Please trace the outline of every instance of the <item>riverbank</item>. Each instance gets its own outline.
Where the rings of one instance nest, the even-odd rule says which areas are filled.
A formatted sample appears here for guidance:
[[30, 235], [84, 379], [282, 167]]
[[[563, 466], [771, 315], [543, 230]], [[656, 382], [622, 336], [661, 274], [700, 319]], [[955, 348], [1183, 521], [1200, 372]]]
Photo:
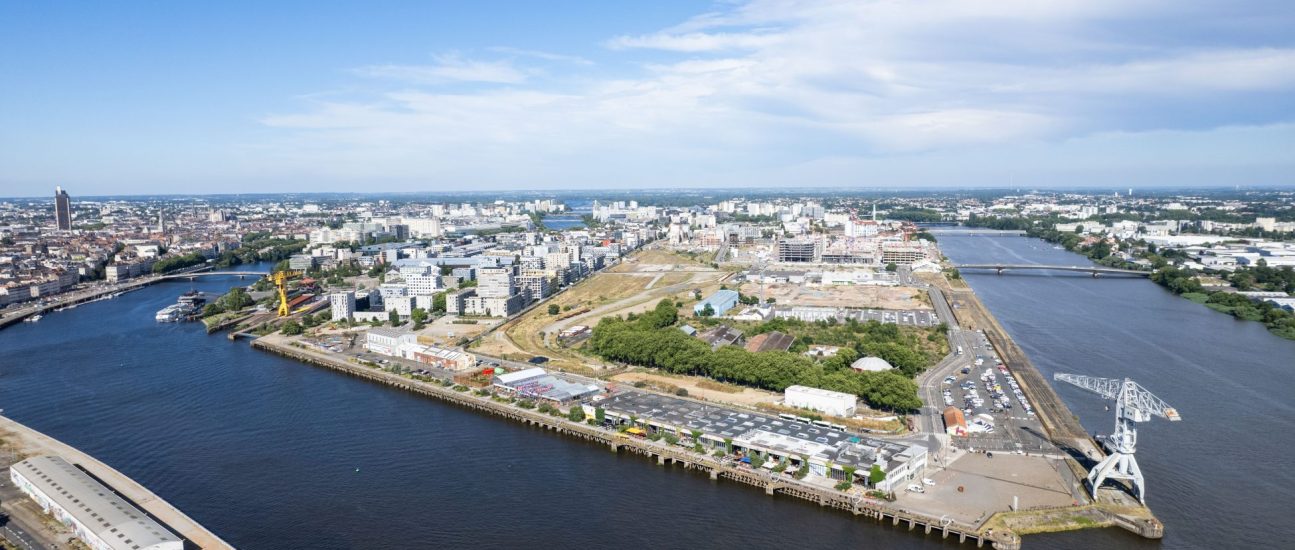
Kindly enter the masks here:
[[980, 525], [966, 526], [943, 521], [939, 517], [896, 507], [890, 503], [738, 466], [732, 462], [656, 441], [629, 437], [617, 431], [570, 420], [513, 404], [435, 383], [420, 381], [380, 369], [354, 363], [339, 355], [305, 348], [278, 334], [253, 340], [253, 348], [296, 360], [311, 365], [327, 368], [474, 410], [549, 429], [565, 435], [606, 445], [614, 452], [622, 450], [656, 459], [659, 465], [674, 464], [708, 473], [711, 479], [727, 479], [762, 488], [770, 495], [784, 494], [894, 526], [905, 525], [910, 530], [922, 528], [924, 534], [939, 533], [943, 538], [956, 537], [960, 542], [973, 541], [979, 546], [987, 542], [1000, 549], [1020, 548], [1020, 537], [1010, 531]]
[[[950, 299], [955, 305], [954, 313], [961, 327], [982, 331], [1020, 385], [1023, 393], [1029, 398], [1052, 443], [1070, 456], [1066, 462], [1078, 480], [1085, 479], [1090, 469], [1105, 456], [1105, 451], [1087, 432], [1039, 370], [970, 288], [950, 290]], [[1048, 511], [1038, 516], [1040, 522], [1049, 525], [1036, 531], [1023, 529], [1023, 533], [1069, 530], [1103, 526], [1118, 526], [1146, 538], [1163, 539], [1164, 526], [1148, 508], [1123, 491], [1099, 491], [1093, 509], [1102, 514], [1105, 521], [1072, 520], [1087, 515]], [[1018, 513], [1006, 517], [1019, 519]]]
[[[1121, 239], [1100, 234], [1087, 239], [1078, 233], [1058, 231], [1053, 224], [1041, 225], [1029, 225], [1023, 235], [1059, 245], [1070, 252], [1082, 255], [1097, 264], [1104, 266], [1148, 271], [1151, 280], [1169, 292], [1240, 320], [1259, 322], [1277, 337], [1295, 340], [1295, 314], [1264, 300], [1256, 300], [1235, 293], [1242, 290], [1277, 290], [1284, 286], [1289, 291], [1291, 272], [1268, 267], [1262, 263], [1256, 267], [1237, 266], [1232, 270], [1195, 270], [1180, 266], [1189, 257], [1180, 250], [1169, 248], [1157, 249], [1141, 240]], [[1216, 279], [1229, 284], [1225, 289], [1203, 285], [1202, 280]], [[1136, 263], [1130, 259], [1142, 260], [1143, 264]]]
[[182, 269], [166, 274], [153, 275], [132, 279], [120, 284], [59, 294], [50, 302], [29, 304], [0, 314], [0, 329], [22, 321], [32, 316], [49, 312], [61, 308], [107, 298], [115, 294], [123, 294], [159, 282], [188, 274], [201, 272], [211, 269], [208, 265]]
[[137, 482], [91, 456], [31, 428], [5, 417], [0, 417], [0, 435], [18, 456], [19, 460], [26, 457], [44, 455], [57, 455], [77, 465], [110, 487], [117, 493], [137, 506], [197, 547], [206, 550], [232, 549], [231, 545]]

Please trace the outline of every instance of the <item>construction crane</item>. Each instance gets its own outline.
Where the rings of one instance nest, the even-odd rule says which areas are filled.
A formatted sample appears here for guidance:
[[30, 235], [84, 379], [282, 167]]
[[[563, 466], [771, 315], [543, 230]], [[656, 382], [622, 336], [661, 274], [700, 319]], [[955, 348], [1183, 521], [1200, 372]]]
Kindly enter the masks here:
[[1126, 480], [1131, 483], [1139, 501], [1145, 504], [1145, 481], [1135, 459], [1137, 432], [1132, 423], [1150, 421], [1154, 415], [1173, 421], [1180, 421], [1181, 417], [1175, 409], [1131, 379], [1110, 379], [1070, 374], [1056, 373], [1053, 380], [1064, 381], [1094, 393], [1106, 399], [1116, 401], [1115, 413], [1116, 421], [1114, 433], [1103, 440], [1109, 453], [1088, 475], [1092, 495], [1096, 500], [1098, 490], [1106, 479]]
[[278, 314], [279, 317], [286, 317], [291, 313], [289, 309], [289, 301], [287, 297], [286, 282], [291, 278], [303, 275], [303, 271], [288, 271], [276, 271], [267, 277], [272, 280], [276, 287], [279, 299]]

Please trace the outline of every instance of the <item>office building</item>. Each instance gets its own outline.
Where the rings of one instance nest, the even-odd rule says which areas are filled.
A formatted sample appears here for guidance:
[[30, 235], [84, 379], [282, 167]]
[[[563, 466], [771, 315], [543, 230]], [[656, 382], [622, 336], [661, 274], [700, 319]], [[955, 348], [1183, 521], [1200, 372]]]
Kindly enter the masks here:
[[72, 230], [70, 206], [70, 198], [67, 192], [60, 187], [56, 187], [55, 200], [55, 213], [56, 225], [58, 230]]

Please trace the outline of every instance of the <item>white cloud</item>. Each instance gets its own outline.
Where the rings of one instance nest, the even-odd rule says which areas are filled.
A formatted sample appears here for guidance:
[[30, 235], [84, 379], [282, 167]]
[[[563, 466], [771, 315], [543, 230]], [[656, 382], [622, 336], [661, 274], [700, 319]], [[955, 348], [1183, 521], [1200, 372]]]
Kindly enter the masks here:
[[608, 46], [614, 49], [640, 48], [688, 52], [707, 52], [737, 49], [757, 49], [776, 45], [785, 38], [781, 35], [774, 33], [753, 32], [743, 33], [697, 33], [680, 34], [658, 34], [638, 36], [622, 36], [609, 41]]
[[435, 63], [427, 65], [399, 65], [389, 64], [360, 67], [354, 70], [356, 74], [367, 77], [390, 79], [422, 84], [434, 84], [450, 82], [479, 82], [505, 84], [516, 84], [524, 82], [527, 78], [526, 73], [514, 67], [509, 61], [484, 61], [464, 59], [458, 54], [433, 55]]
[[533, 58], [550, 61], [569, 63], [580, 65], [593, 65], [593, 62], [585, 58], [577, 56], [561, 54], [537, 50], [522, 49], [510, 47], [492, 47], [489, 51], [510, 55]]
[[[522, 60], [590, 65], [584, 58], [531, 50], [493, 48], [504, 59], [472, 60], [454, 54], [438, 56], [430, 65], [376, 65], [355, 70], [360, 75], [401, 81], [401, 87], [370, 96], [312, 102], [302, 113], [265, 116], [262, 122], [284, 133], [271, 147], [293, 162], [314, 154], [311, 166], [334, 167], [345, 173], [385, 172], [405, 177], [519, 178], [561, 178], [562, 171], [584, 179], [638, 168], [639, 176], [668, 178], [689, 171], [708, 174], [757, 166], [765, 176], [782, 172], [769, 168], [845, 166], [839, 159], [866, 159], [869, 167], [898, 155], [938, 154], [956, 158], [960, 151], [992, 148], [1010, 162], [1012, 149], [1118, 132], [1205, 131], [1222, 125], [1282, 123], [1293, 118], [1286, 105], [1236, 100], [1249, 94], [1290, 93], [1295, 86], [1295, 51], [1279, 17], [1265, 17], [1221, 2], [1078, 0], [1039, 2], [1034, 0], [897, 2], [879, 1], [757, 1], [702, 15], [655, 33], [614, 37], [604, 43], [613, 59], [633, 50], [635, 60], [651, 55], [651, 62], [612, 66], [617, 77], [598, 78], [582, 68], [580, 75], [564, 78], [549, 64], [541, 83]], [[471, 92], [435, 93], [418, 88], [453, 82], [484, 83]]]

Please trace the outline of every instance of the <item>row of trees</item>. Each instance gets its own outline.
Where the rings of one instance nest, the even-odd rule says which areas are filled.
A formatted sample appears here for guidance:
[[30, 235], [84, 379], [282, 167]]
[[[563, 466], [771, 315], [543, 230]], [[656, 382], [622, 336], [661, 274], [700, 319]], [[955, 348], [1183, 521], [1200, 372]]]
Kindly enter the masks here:
[[198, 252], [194, 252], [184, 255], [167, 257], [155, 262], [152, 269], [154, 273], [164, 273], [197, 265], [200, 265], [206, 262], [206, 257], [202, 254]]
[[870, 373], [855, 372], [842, 362], [818, 363], [802, 355], [781, 351], [753, 353], [739, 347], [727, 346], [712, 350], [709, 345], [674, 328], [677, 317], [672, 301], [663, 300], [655, 309], [632, 320], [605, 318], [596, 326], [589, 345], [592, 352], [608, 360], [661, 369], [671, 373], [695, 375], [776, 391], [783, 391], [786, 387], [797, 384], [856, 394], [872, 407], [903, 412], [915, 410], [921, 406], [915, 383], [904, 375], [892, 372]]
[[268, 233], [260, 232], [254, 232], [244, 236], [243, 243], [240, 248], [224, 252], [215, 262], [216, 266], [224, 267], [263, 261], [278, 262], [286, 259], [303, 250], [308, 243], [304, 240], [272, 238]]

